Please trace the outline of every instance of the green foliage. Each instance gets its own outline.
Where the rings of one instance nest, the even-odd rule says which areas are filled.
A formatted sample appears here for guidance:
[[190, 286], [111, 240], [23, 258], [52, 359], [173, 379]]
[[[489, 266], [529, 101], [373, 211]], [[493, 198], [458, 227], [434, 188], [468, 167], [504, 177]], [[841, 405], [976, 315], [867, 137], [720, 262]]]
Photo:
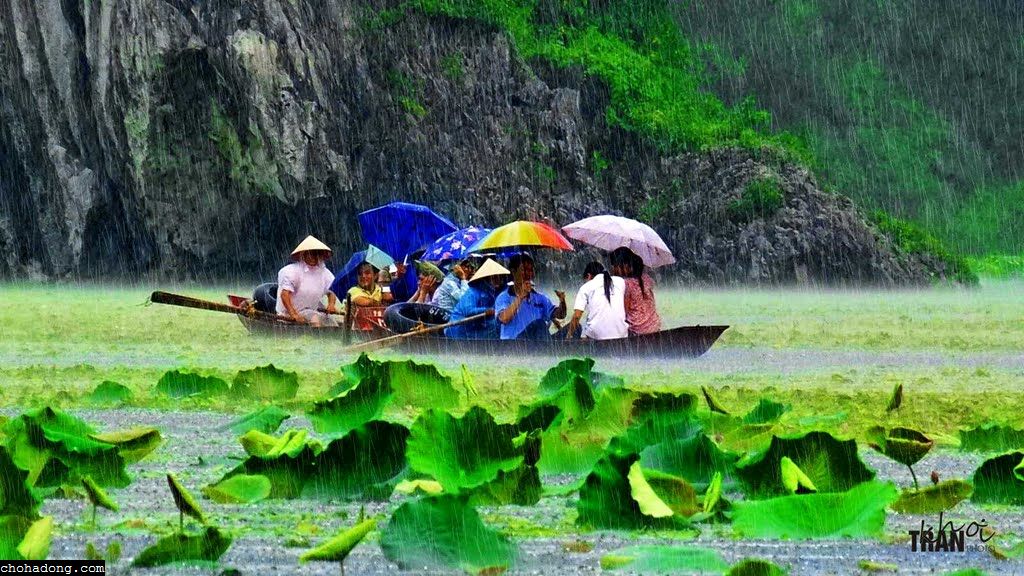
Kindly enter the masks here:
[[380, 546], [386, 557], [403, 569], [436, 570], [460, 569], [471, 574], [500, 573], [514, 565], [517, 554], [517, 547], [506, 538], [484, 525], [476, 511], [466, 503], [465, 498], [447, 495], [423, 498], [402, 504], [394, 513], [381, 534]]
[[115, 446], [127, 465], [140, 461], [161, 445], [163, 440], [159, 430], [149, 427], [138, 427], [130, 429], [105, 433], [90, 434], [90, 439]]
[[902, 252], [913, 254], [931, 254], [947, 266], [949, 270], [949, 278], [963, 284], [976, 285], [978, 281], [978, 277], [963, 257], [950, 253], [940, 241], [920, 227], [911, 222], [895, 218], [882, 211], [875, 211], [872, 215], [872, 220], [879, 230], [891, 239], [895, 247]]
[[85, 399], [88, 403], [100, 405], [116, 405], [126, 403], [130, 401], [132, 396], [131, 390], [125, 386], [116, 382], [107, 380], [98, 385]]
[[785, 413], [791, 410], [791, 406], [776, 402], [766, 398], [761, 398], [758, 403], [742, 420], [746, 424], [763, 424], [776, 421]]
[[229, 389], [227, 382], [214, 376], [202, 376], [198, 374], [176, 370], [165, 372], [154, 389], [159, 393], [173, 398], [204, 397], [226, 394]]
[[289, 414], [279, 407], [271, 405], [263, 407], [256, 411], [248, 414], [221, 427], [217, 430], [229, 430], [236, 434], [244, 434], [250, 430], [254, 430], [266, 434], [272, 434], [279, 428], [284, 421], [291, 417]]
[[621, 455], [606, 453], [596, 464], [581, 487], [577, 507], [577, 525], [601, 529], [684, 528], [689, 525], [688, 519], [680, 514], [658, 515], [647, 514], [658, 506], [653, 490], [633, 489], [638, 482], [635, 478], [631, 483], [630, 472], [639, 457], [635, 454]]
[[785, 201], [784, 194], [777, 180], [771, 176], [752, 180], [745, 186], [740, 198], [732, 201], [728, 204], [727, 209], [730, 218], [735, 221], [744, 222], [759, 218], [768, 218], [776, 212], [783, 206]]
[[406, 112], [417, 121], [422, 119], [427, 115], [427, 110], [420, 101], [422, 90], [421, 81], [416, 80], [397, 68], [392, 68], [387, 72], [386, 79], [389, 91], [392, 97], [400, 106]]
[[738, 454], [721, 450], [713, 440], [702, 432], [692, 437], [684, 439], [667, 440], [644, 448], [640, 455], [640, 463], [646, 468], [674, 474], [685, 479], [699, 491], [705, 490], [716, 475], [720, 475], [720, 481], [728, 491], [735, 487], [736, 479], [735, 463], [739, 458]]
[[0, 517], [15, 516], [29, 518], [36, 518], [40, 500], [28, 481], [28, 473], [17, 466], [11, 457], [6, 447], [0, 446]]
[[230, 390], [233, 396], [247, 399], [269, 401], [275, 401], [288, 400], [294, 398], [299, 386], [297, 374], [293, 372], [283, 371], [270, 364], [269, 365], [247, 370], [239, 371], [233, 379]]
[[168, 473], [166, 477], [174, 503], [182, 516], [187, 515], [202, 523], [206, 523], [205, 517], [198, 503], [190, 491], [181, 484], [173, 474]]
[[962, 480], [948, 480], [920, 490], [904, 491], [891, 506], [893, 511], [909, 514], [935, 514], [952, 508], [961, 501], [970, 497], [973, 491], [972, 485]]
[[18, 556], [26, 560], [45, 560], [48, 555], [52, 540], [52, 535], [54, 522], [52, 516], [47, 516], [37, 520], [31, 524], [17, 547]]
[[641, 574], [703, 573], [721, 573], [728, 569], [728, 564], [716, 550], [686, 546], [647, 545], [637, 545], [611, 551], [600, 559], [601, 569], [613, 571], [623, 568], [630, 573]]
[[1017, 449], [1024, 449], [1024, 430], [1002, 425], [988, 423], [981, 426], [968, 429], [959, 430], [960, 449], [964, 451], [991, 452], [1002, 452]]
[[610, 164], [608, 160], [603, 155], [600, 150], [594, 149], [591, 154], [590, 163], [591, 171], [596, 179], [600, 179], [605, 171], [609, 168]]
[[[1024, 255], [1004, 255], [993, 254], [982, 257], [974, 258], [969, 257], [965, 258], [970, 268], [980, 277], [996, 279], [1024, 278]], [[978, 223], [983, 224], [984, 220]]]
[[231, 545], [232, 538], [213, 527], [207, 527], [203, 533], [192, 535], [177, 533], [161, 538], [138, 554], [132, 562], [132, 567], [151, 567], [164, 565], [176, 562], [193, 562], [197, 561], [216, 562]]
[[340, 436], [355, 428], [380, 417], [384, 410], [394, 396], [394, 392], [386, 379], [374, 374], [360, 379], [354, 387], [348, 389], [340, 395], [330, 399], [316, 402], [307, 415], [315, 430], [320, 433]]
[[377, 525], [377, 519], [367, 519], [347, 529], [338, 535], [315, 548], [301, 555], [299, 559], [300, 563], [311, 561], [320, 561], [343, 562], [349, 554]]
[[272, 485], [267, 477], [259, 475], [236, 475], [225, 479], [213, 485], [205, 487], [201, 490], [205, 496], [216, 502], [226, 504], [245, 504], [254, 503], [266, 499], [270, 494]]
[[902, 427], [895, 427], [887, 431], [882, 427], [875, 426], [868, 430], [868, 437], [871, 447], [875, 449], [896, 461], [907, 466], [912, 466], [927, 454], [934, 445], [934, 441], [918, 431]]
[[787, 572], [780, 567], [768, 561], [757, 559], [744, 559], [733, 566], [726, 572], [725, 576], [786, 576]]
[[981, 503], [1024, 505], [1024, 480], [1016, 472], [1017, 467], [1024, 461], [1024, 451], [1013, 451], [987, 460], [981, 464], [974, 474], [972, 480], [974, 491], [971, 498], [972, 502]]
[[453, 82], [458, 85], [462, 85], [466, 73], [464, 63], [465, 56], [460, 50], [450, 54], [442, 58], [440, 63], [443, 74]]
[[773, 436], [767, 449], [749, 454], [737, 463], [737, 471], [749, 488], [748, 497], [763, 497], [767, 495], [787, 493], [782, 478], [780, 463], [782, 457], [789, 457], [808, 477], [819, 492], [841, 492], [874, 478], [874, 472], [867, 468], [859, 458], [856, 442], [852, 440], [840, 441], [825, 432], [810, 432], [791, 436]]
[[738, 535], [745, 538], [771, 538], [792, 539], [849, 537], [860, 538], [870, 538], [882, 535], [885, 519], [885, 508], [897, 498], [897, 490], [892, 484], [873, 481], [862, 483], [845, 492], [782, 496], [766, 500], [741, 501], [733, 503], [733, 528]]
[[0, 515], [0, 559], [5, 560], [19, 560], [24, 559], [20, 550], [21, 545], [34, 523], [31, 519], [18, 515]]

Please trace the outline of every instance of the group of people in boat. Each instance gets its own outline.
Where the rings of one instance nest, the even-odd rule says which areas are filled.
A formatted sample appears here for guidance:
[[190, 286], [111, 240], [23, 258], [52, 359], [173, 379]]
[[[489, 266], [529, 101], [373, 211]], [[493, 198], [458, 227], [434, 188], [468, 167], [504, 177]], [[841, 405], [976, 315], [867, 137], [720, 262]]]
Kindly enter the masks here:
[[[625, 246], [610, 252], [608, 269], [600, 262], [590, 262], [583, 270], [581, 286], [576, 294], [570, 317], [565, 292], [554, 290], [557, 303], [535, 288], [534, 258], [525, 252], [512, 255], [504, 266], [494, 257], [471, 256], [453, 263], [446, 272], [432, 262], [414, 260], [417, 276], [416, 289], [410, 296], [396, 289], [406, 273], [405, 265], [395, 264], [389, 269], [379, 269], [369, 262], [363, 261], [356, 270], [356, 283], [345, 295], [354, 307], [380, 307], [403, 301], [430, 304], [448, 311], [452, 325], [445, 329], [445, 336], [455, 339], [612, 339], [661, 331], [661, 322], [656, 308], [653, 279], [646, 273], [643, 260]], [[309, 235], [291, 253], [293, 262], [279, 270], [276, 312], [296, 322], [318, 326], [337, 326], [338, 296], [330, 290], [335, 278], [325, 264], [331, 255], [331, 248]], [[458, 322], [473, 317], [478, 317], [470, 322]]]

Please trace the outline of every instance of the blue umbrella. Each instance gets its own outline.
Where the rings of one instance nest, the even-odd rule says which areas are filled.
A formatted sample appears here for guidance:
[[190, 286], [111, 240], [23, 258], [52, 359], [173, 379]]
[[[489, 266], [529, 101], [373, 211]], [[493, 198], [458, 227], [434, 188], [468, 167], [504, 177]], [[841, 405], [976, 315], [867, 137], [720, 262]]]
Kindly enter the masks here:
[[491, 231], [489, 228], [471, 226], [466, 228], [449, 233], [437, 239], [427, 247], [422, 259], [435, 262], [442, 262], [462, 259], [469, 254], [468, 249], [480, 239]]
[[457, 226], [446, 218], [437, 214], [425, 206], [401, 202], [392, 203], [360, 213], [358, 217], [363, 237], [369, 243], [375, 245], [396, 259], [402, 259], [407, 255], [429, 244], [439, 237], [457, 230]]

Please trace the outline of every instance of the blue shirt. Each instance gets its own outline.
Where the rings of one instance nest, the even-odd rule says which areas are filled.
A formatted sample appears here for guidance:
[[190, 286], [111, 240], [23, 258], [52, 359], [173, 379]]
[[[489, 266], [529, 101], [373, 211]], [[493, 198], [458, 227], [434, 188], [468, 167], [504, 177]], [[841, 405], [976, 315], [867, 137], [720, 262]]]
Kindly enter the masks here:
[[[482, 313], [494, 307], [495, 298], [493, 290], [490, 286], [469, 286], [450, 313], [450, 321], [456, 321]], [[497, 325], [497, 321], [493, 316], [465, 324], [450, 327], [445, 329], [445, 335], [450, 338], [465, 339], [497, 339], [499, 334]]]
[[[543, 320], [547, 325], [550, 321], [556, 307], [548, 297], [535, 291], [531, 291], [527, 298], [523, 300], [515, 314], [508, 322], [503, 324], [499, 321], [501, 339], [515, 339], [528, 325], [537, 320]], [[507, 288], [498, 295], [495, 304], [495, 314], [499, 315], [513, 304], [516, 296]]]

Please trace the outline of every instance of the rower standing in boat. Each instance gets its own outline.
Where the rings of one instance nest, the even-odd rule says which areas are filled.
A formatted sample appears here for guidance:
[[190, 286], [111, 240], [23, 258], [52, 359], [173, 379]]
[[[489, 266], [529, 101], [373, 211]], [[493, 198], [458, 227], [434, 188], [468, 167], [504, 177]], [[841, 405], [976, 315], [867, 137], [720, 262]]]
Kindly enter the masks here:
[[567, 308], [564, 291], [555, 291], [559, 299], [559, 306], [555, 306], [547, 296], [533, 290], [534, 266], [533, 258], [529, 254], [521, 253], [511, 257], [509, 264], [513, 278], [513, 285], [499, 294], [495, 303], [495, 311], [499, 323], [501, 339], [535, 339], [539, 340], [550, 339], [549, 325], [552, 319], [565, 319]]
[[[325, 266], [325, 260], [331, 256], [331, 248], [311, 235], [305, 238], [290, 254], [294, 262], [283, 267], [278, 273], [278, 289], [276, 307], [277, 314], [290, 316], [297, 323], [308, 323], [314, 326], [337, 326], [330, 314], [337, 314], [336, 304], [337, 298], [329, 289], [335, 277]], [[325, 293], [328, 299], [326, 313], [319, 311]]]

